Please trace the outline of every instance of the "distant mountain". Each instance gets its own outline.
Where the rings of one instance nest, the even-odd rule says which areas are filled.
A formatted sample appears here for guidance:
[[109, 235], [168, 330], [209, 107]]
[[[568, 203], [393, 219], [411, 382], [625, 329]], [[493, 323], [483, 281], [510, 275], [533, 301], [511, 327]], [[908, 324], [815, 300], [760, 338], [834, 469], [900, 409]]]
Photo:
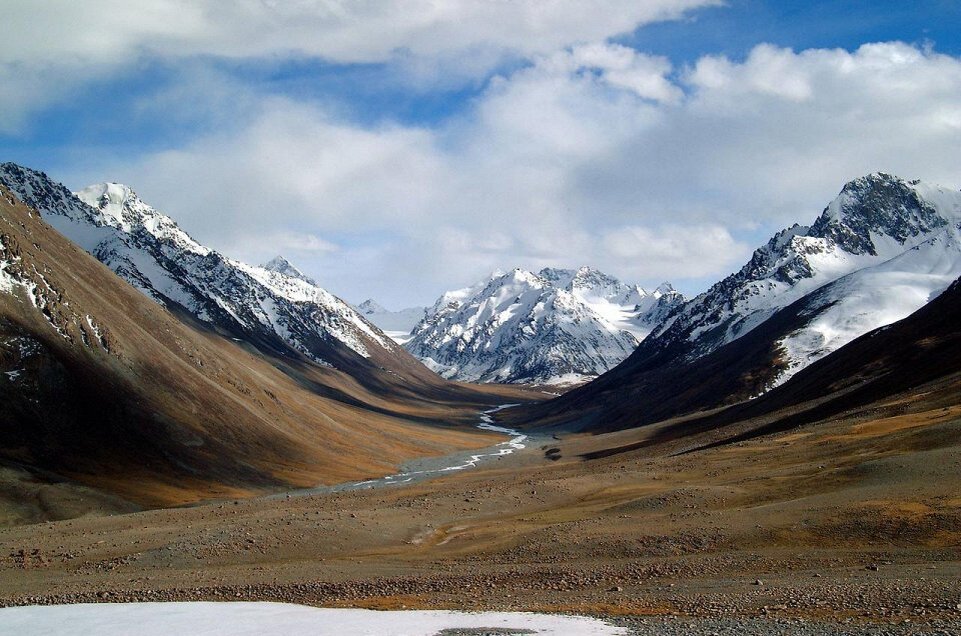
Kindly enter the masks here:
[[867, 332], [903, 318], [935, 298], [961, 274], [961, 192], [878, 173], [849, 182], [811, 226], [794, 226], [779, 233], [755, 252], [745, 267], [711, 287], [708, 291], [674, 308], [626, 361], [596, 381], [536, 410], [534, 417], [555, 417], [584, 426], [626, 427], [757, 396], [789, 380], [794, 374]]
[[364, 315], [372, 315], [388, 313], [388, 310], [374, 300], [372, 299], [368, 299], [357, 305], [356, 309]]
[[413, 328], [425, 317], [426, 309], [422, 307], [411, 307], [396, 311], [389, 311], [371, 298], [356, 306], [357, 310], [370, 322], [382, 330], [399, 344], [403, 344], [410, 340]]
[[666, 283], [653, 292], [629, 285], [594, 269], [583, 267], [577, 270], [544, 269], [537, 273], [516, 269], [508, 273], [498, 272], [473, 286], [443, 294], [413, 331], [413, 336], [406, 344], [407, 349], [446, 378], [468, 381], [545, 384], [578, 383], [603, 373], [628, 356], [647, 333], [684, 298]]
[[382, 368], [419, 382], [430, 382], [429, 373], [403, 349], [344, 302], [317, 285], [280, 256], [260, 268], [236, 261], [196, 242], [170, 218], [143, 202], [130, 187], [114, 183], [96, 184], [74, 194], [39, 172], [8, 163], [0, 165], [0, 181], [29, 205], [39, 210], [50, 224], [141, 291], [174, 312], [189, 315], [221, 333], [254, 346], [266, 353], [304, 359], [350, 371], [364, 381], [366, 370]]

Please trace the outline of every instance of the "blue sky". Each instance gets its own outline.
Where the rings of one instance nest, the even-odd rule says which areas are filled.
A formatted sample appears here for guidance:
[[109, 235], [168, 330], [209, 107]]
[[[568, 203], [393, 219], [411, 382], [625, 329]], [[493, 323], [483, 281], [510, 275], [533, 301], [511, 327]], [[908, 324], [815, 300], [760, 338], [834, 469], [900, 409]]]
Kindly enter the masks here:
[[616, 39], [636, 47], [665, 53], [678, 62], [692, 62], [705, 53], [742, 57], [760, 41], [797, 49], [841, 47], [852, 51], [863, 43], [898, 40], [920, 44], [930, 40], [943, 53], [958, 55], [961, 51], [961, 41], [957, 27], [961, 20], [961, 4], [955, 0], [921, 0], [910, 2], [888, 0], [808, 1], [733, 0], [724, 6], [702, 9], [689, 20], [664, 22], [643, 27], [629, 37]]
[[126, 182], [202, 241], [236, 257], [256, 262], [281, 252], [331, 290], [355, 302], [372, 295], [388, 306], [428, 303], [443, 290], [467, 285], [493, 268], [593, 265], [649, 287], [667, 278], [690, 294], [738, 267], [771, 232], [794, 221], [810, 222], [848, 179], [877, 169], [961, 186], [955, 149], [961, 146], [961, 2], [774, 2], [758, 0], [652, 0], [646, 3], [603, 2], [589, 11], [585, 2], [513, 3], [494, 10], [482, 3], [452, 0], [441, 9], [413, 0], [405, 6], [358, 1], [340, 15], [323, 1], [272, 10], [260, 3], [193, 3], [186, 9], [173, 0], [145, 0], [134, 7], [108, 0], [83, 3], [37, 2], [12, 9], [0, 51], [0, 157], [46, 171], [72, 188], [107, 179]]

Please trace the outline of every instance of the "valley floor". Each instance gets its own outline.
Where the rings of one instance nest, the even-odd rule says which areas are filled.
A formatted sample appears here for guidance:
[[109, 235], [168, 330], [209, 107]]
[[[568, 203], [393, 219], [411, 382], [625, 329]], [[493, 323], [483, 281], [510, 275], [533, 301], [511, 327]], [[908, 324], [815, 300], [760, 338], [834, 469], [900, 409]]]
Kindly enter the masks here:
[[476, 469], [405, 486], [280, 498], [231, 501], [194, 507], [95, 517], [0, 529], [0, 605], [172, 600], [272, 600], [319, 606], [388, 609], [470, 609], [566, 612], [609, 617], [639, 633], [689, 633], [692, 620], [706, 633], [881, 633], [961, 633], [961, 408], [928, 408], [919, 403], [896, 402], [778, 435], [686, 453], [705, 439], [642, 446], [657, 427], [592, 437], [564, 436]]

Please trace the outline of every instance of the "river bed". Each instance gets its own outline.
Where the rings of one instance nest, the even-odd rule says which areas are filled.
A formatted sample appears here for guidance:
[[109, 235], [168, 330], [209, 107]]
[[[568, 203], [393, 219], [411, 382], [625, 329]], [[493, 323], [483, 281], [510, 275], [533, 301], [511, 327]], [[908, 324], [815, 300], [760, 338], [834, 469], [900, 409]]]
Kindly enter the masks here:
[[401, 472], [374, 479], [324, 486], [298, 491], [297, 495], [319, 494], [379, 488], [407, 484], [471, 468], [483, 463], [498, 461], [511, 454], [522, 450], [535, 441], [530, 435], [510, 428], [495, 425], [492, 414], [519, 404], [505, 404], [482, 412], [476, 428], [508, 435], [510, 439], [479, 451], [465, 451], [440, 457], [430, 457], [413, 460], [402, 465]]

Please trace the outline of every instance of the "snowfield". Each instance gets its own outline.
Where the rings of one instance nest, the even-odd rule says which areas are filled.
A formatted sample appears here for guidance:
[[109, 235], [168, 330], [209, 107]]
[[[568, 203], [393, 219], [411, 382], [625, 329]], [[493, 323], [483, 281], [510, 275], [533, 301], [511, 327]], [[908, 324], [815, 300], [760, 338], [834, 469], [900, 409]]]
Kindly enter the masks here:
[[608, 625], [601, 620], [587, 617], [526, 613], [494, 612], [469, 613], [450, 611], [385, 611], [317, 608], [283, 603], [255, 602], [173, 602], [167, 603], [93, 604], [0, 608], [0, 634], [21, 636], [72, 635], [124, 636], [135, 633], [139, 636], [167, 636], [171, 634], [252, 636], [297, 635], [326, 636], [435, 636], [446, 630], [471, 630], [486, 629], [505, 634], [513, 633], [567, 636], [612, 636], [626, 634], [624, 629]]

